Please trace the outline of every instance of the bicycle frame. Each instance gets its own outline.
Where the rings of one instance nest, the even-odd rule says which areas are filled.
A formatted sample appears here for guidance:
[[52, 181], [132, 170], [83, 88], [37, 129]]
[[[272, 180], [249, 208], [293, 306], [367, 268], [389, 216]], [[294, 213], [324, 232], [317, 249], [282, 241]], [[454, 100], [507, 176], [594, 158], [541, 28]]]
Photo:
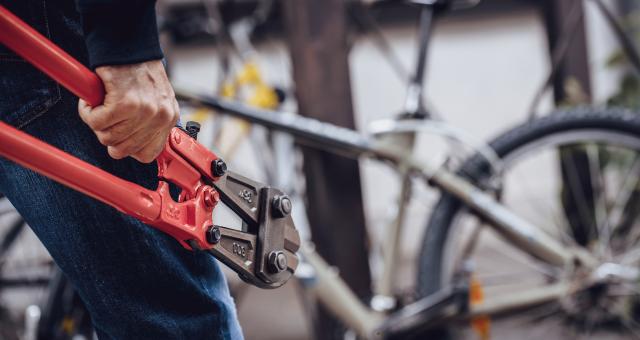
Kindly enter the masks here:
[[[582, 248], [563, 245], [538, 227], [514, 213], [491, 196], [465, 179], [436, 165], [422, 162], [408, 154], [406, 149], [386, 144], [353, 130], [288, 113], [267, 111], [253, 108], [240, 103], [227, 101], [213, 96], [199, 95], [180, 89], [176, 89], [177, 98], [192, 105], [201, 106], [294, 136], [297, 143], [357, 159], [361, 157], [370, 158], [390, 163], [408, 176], [414, 176], [439, 189], [456, 197], [486, 221], [489, 227], [522, 251], [549, 264], [561, 267], [582, 266], [593, 269], [597, 264], [597, 260]], [[312, 288], [326, 306], [360, 335], [372, 336], [383, 323], [385, 318], [360, 302], [341, 279], [332, 271], [327, 263], [309, 247], [303, 246], [300, 251], [316, 270], [318, 284]], [[511, 294], [493, 302], [474, 305], [462, 318], [480, 314], [498, 314], [512, 309], [538, 305], [567, 294], [573, 289], [564, 282], [554, 286], [531, 290], [526, 293]], [[394, 233], [400, 233], [402, 218], [401, 213], [394, 223]], [[387, 262], [394, 263], [397, 259], [392, 256]], [[389, 238], [399, 242], [398, 235]], [[416, 306], [406, 306], [409, 311]], [[397, 248], [396, 243], [388, 249]], [[422, 127], [416, 125], [416, 132]], [[415, 305], [421, 305], [419, 300]]]
[[[207, 96], [200, 96], [188, 92], [177, 90], [177, 98], [224, 112], [228, 114], [296, 137], [297, 141], [319, 149], [328, 150], [355, 158], [368, 157], [392, 163], [406, 174], [419, 177], [434, 186], [457, 197], [481, 217], [499, 234], [526, 253], [552, 265], [594, 267], [597, 263], [592, 256], [579, 248], [567, 247], [549, 236], [539, 228], [514, 213], [486, 193], [461, 177], [431, 164], [420, 162], [402, 149], [387, 145], [351, 130], [304, 117], [261, 110]], [[149, 192], [103, 171], [48, 145], [4, 123], [0, 123], [0, 154], [110, 205], [130, 206], [133, 213], [144, 211], [151, 216], [157, 207], [148, 203]], [[322, 259], [308, 247], [300, 251], [315, 268], [319, 280], [314, 289], [330, 309], [363, 336], [374, 336], [378, 328], [382, 326], [385, 318], [363, 305]], [[36, 51], [46, 55], [50, 76], [93, 104], [99, 103], [102, 94], [101, 84], [78, 63], [56, 47], [46, 46], [44, 53], [38, 45], [44, 43], [29, 36], [28, 32], [18, 32], [9, 24], [0, 20], [0, 42], [11, 42], [13, 48], [20, 49], [27, 55]], [[544, 291], [532, 291], [527, 294], [520, 294], [487, 304], [474, 305], [468, 315], [497, 313], [509, 309], [537, 304], [567, 294], [571, 288], [564, 283], [552, 289], [545, 287]], [[420, 301], [413, 306], [407, 306], [388, 320], [406, 320], [420, 311]], [[21, 34], [21, 38], [16, 38], [15, 34]]]

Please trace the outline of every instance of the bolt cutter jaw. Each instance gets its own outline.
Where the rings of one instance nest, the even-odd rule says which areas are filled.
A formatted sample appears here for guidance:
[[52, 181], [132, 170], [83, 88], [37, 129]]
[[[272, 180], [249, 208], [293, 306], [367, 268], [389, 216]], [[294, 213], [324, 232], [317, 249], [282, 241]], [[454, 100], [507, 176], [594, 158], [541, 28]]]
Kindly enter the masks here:
[[[298, 264], [297, 251], [300, 245], [300, 238], [290, 215], [291, 203], [289, 197], [279, 190], [264, 185], [227, 170], [225, 163], [213, 153], [201, 145], [190, 135], [179, 128], [173, 128], [164, 150], [158, 158], [158, 176], [160, 180], [156, 193], [160, 199], [160, 215], [148, 223], [169, 234], [181, 243], [187, 249], [207, 251], [239, 274], [243, 280], [262, 288], [276, 288], [284, 284], [293, 274]], [[212, 216], [214, 208], [220, 201], [227, 206], [241, 218], [246, 228], [241, 231], [213, 225]], [[178, 186], [182, 191], [177, 202], [169, 195], [169, 182]]]

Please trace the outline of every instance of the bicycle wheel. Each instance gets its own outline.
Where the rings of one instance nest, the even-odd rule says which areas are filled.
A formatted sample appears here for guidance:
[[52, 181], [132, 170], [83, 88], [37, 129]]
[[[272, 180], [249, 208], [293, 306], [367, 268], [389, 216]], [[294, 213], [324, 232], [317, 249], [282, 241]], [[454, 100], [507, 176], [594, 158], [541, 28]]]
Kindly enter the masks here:
[[[504, 173], [500, 176], [502, 187], [496, 194], [505, 205], [518, 214], [544, 228], [547, 233], [564, 243], [583, 246], [602, 262], [627, 272], [633, 272], [640, 262], [640, 234], [637, 218], [640, 213], [640, 116], [622, 109], [573, 108], [565, 110], [517, 127], [494, 140], [491, 145], [504, 163]], [[417, 293], [422, 296], [431, 294], [460, 277], [470, 278], [487, 304], [506, 294], [517, 294], [539, 288], [548, 289], [558, 282], [580, 283], [581, 278], [567, 268], [556, 268], [538, 261], [511, 245], [496, 234], [459, 201], [445, 192], [436, 205], [424, 235], [417, 273]], [[503, 317], [491, 316], [492, 339], [619, 339], [640, 338], [640, 288], [637, 276], [623, 279], [616, 275], [616, 280], [604, 281], [551, 302], [507, 313]], [[488, 163], [476, 155], [463, 164], [459, 173], [481, 186], [491, 178]], [[438, 339], [463, 338], [474, 332], [468, 323], [439, 331]]]

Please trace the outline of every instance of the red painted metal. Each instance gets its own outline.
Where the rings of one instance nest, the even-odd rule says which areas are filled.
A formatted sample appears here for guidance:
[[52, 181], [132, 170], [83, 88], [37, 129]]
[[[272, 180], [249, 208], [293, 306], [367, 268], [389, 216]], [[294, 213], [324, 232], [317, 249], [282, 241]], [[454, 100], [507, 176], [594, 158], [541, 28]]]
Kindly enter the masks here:
[[[206, 231], [212, 224], [212, 212], [219, 199], [219, 194], [206, 182], [218, 180], [211, 174], [210, 163], [218, 157], [177, 127], [173, 129], [163, 151], [157, 159], [159, 183], [157, 190], [152, 191], [117, 177], [41, 141], [0, 121], [0, 155], [65, 185], [92, 197], [173, 236], [186, 248], [190, 249], [192, 244], [201, 249], [207, 249], [213, 246], [206, 241]], [[104, 97], [104, 90], [101, 80], [91, 71], [0, 5], [0, 43], [4, 44], [94, 107], [100, 105]], [[182, 189], [179, 201], [175, 201], [170, 197], [168, 181], [174, 183]]]
[[78, 159], [46, 143], [4, 123], [0, 122], [0, 154], [5, 157], [19, 164], [34, 170], [54, 180], [117, 208], [125, 213], [137, 216], [148, 221], [154, 221], [160, 214], [161, 202], [160, 197], [156, 192], [140, 187], [110, 174], [96, 167]]

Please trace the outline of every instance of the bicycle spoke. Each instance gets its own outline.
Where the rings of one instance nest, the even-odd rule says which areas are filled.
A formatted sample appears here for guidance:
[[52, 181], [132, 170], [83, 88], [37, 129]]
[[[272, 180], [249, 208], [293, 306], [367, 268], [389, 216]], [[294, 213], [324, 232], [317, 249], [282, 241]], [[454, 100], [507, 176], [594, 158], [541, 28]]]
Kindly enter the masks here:
[[595, 326], [595, 322], [594, 318], [591, 314], [587, 314], [585, 322], [586, 322], [585, 328], [585, 332], [579, 337], [586, 340], [591, 339], [591, 336], [593, 332]]
[[589, 144], [586, 148], [586, 152], [588, 160], [590, 173], [590, 181], [594, 198], [595, 206], [595, 219], [598, 241], [597, 253], [603, 256], [611, 256], [610, 250], [608, 243], [610, 236], [611, 230], [609, 222], [609, 217], [608, 210], [606, 206], [606, 186], [601, 167], [600, 154], [598, 146], [594, 144]]
[[577, 205], [578, 215], [583, 228], [587, 228], [592, 225], [591, 221], [592, 219], [589, 213], [591, 209], [585, 200], [586, 194], [581, 184], [576, 180], [579, 178], [577, 169], [575, 164], [572, 160], [568, 160], [565, 154], [561, 150], [560, 154], [561, 162], [570, 174], [567, 175], [568, 180], [570, 181], [569, 186], [571, 190], [572, 198], [578, 203]]
[[621, 250], [634, 248], [640, 241], [640, 228], [637, 228], [635, 223], [638, 212], [638, 187], [640, 184], [640, 159], [636, 159], [634, 165], [627, 175], [629, 179], [623, 182], [624, 187], [621, 191], [622, 198], [615, 204], [620, 205], [619, 211], [619, 220], [618, 225], [625, 228], [617, 232], [623, 239]]
[[621, 183], [620, 187], [612, 206], [610, 214], [611, 218], [611, 225], [613, 226], [612, 235], [616, 230], [616, 229], [622, 221], [624, 211], [634, 191], [637, 187], [640, 180], [640, 163], [640, 159], [636, 154]]
[[[464, 260], [468, 260], [473, 252], [475, 251], [477, 244], [479, 240], [481, 231], [484, 229], [484, 224], [479, 221], [475, 221], [477, 222], [471, 227], [472, 229], [466, 243], [462, 247], [461, 256], [460, 258]], [[461, 263], [464, 261], [460, 261]]]
[[633, 333], [636, 339], [640, 339], [640, 324], [631, 319], [626, 318], [622, 318], [622, 324], [632, 333]]
[[[551, 278], [558, 278], [558, 273], [555, 272], [556, 267], [542, 262], [537, 261], [530, 257], [528, 253], [521, 249], [512, 247], [508, 245], [501, 241], [502, 244], [496, 247], [493, 247], [491, 250], [502, 254], [505, 258], [508, 258], [513, 261], [526, 266], [534, 270], [539, 273]], [[505, 249], [516, 250], [509, 252]]]
[[553, 307], [549, 309], [549, 304], [544, 304], [537, 307], [532, 308], [529, 312], [530, 315], [524, 320], [522, 320], [521, 325], [525, 326], [525, 323], [535, 323], [548, 321], [548, 319], [552, 317], [561, 313], [561, 309], [557, 303], [553, 303]]
[[[575, 244], [575, 240], [567, 233], [566, 228], [566, 222], [559, 213], [558, 209], [554, 209], [549, 201], [536, 199], [531, 201], [533, 206], [538, 210], [540, 216], [550, 216], [555, 225], [554, 231], [558, 231], [558, 235], [562, 240], [568, 244]], [[518, 182], [519, 184], [527, 187], [525, 191], [530, 192], [535, 192], [529, 183], [522, 177], [518, 175]]]
[[639, 260], [640, 260], [640, 248], [636, 248], [638, 249], [633, 249], [632, 251], [622, 254], [619, 261], [621, 264], [628, 265], [632, 265]]
[[625, 289], [626, 289], [629, 294], [627, 295], [631, 295], [635, 294], [640, 296], [640, 288], [636, 287], [635, 284], [632, 284], [628, 283], [621, 286]]

